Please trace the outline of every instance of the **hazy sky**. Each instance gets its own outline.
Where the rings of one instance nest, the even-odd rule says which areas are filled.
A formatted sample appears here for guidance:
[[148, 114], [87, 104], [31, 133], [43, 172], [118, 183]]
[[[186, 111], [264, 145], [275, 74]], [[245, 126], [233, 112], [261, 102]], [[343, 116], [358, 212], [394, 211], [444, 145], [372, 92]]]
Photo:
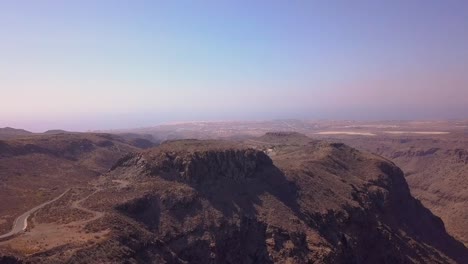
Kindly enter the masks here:
[[239, 1], [208, 0], [196, 1], [78, 0], [37, 1], [5, 0], [0, 2], [0, 125], [21, 127], [37, 131], [50, 128], [61, 128], [78, 130], [148, 126], [164, 121], [292, 118], [381, 119], [437, 118], [468, 118], [468, 1], [395, 0], [391, 1]]

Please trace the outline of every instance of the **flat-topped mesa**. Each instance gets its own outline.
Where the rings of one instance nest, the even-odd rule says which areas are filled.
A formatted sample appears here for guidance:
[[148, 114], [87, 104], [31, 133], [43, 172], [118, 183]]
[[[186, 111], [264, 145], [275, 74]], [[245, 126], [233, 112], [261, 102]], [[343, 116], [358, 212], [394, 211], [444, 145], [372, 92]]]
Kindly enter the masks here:
[[265, 168], [272, 165], [272, 161], [264, 152], [257, 150], [221, 141], [180, 140], [182, 141], [176, 141], [166, 142], [159, 147], [128, 157], [119, 162], [117, 166], [128, 166], [140, 164], [148, 172], [147, 175], [156, 176], [192, 183], [207, 183], [225, 180], [243, 181], [249, 178], [253, 178]]

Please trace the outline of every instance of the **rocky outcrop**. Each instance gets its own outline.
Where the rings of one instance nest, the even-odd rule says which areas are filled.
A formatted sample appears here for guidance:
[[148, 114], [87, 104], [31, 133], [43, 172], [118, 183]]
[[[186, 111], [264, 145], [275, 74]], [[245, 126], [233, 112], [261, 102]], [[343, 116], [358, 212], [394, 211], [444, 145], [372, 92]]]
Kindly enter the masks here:
[[[447, 234], [442, 222], [412, 197], [401, 170], [389, 161], [354, 149], [339, 143], [328, 143], [301, 140], [299, 144], [276, 146], [273, 160], [261, 151], [237, 145], [219, 146], [212, 142], [195, 141], [167, 142], [160, 148], [129, 156], [122, 160], [109, 176], [136, 179], [141, 182], [159, 182], [160, 186], [175, 186], [149, 192], [126, 201], [116, 207], [123, 214], [142, 224], [181, 260], [197, 263], [307, 263], [311, 262], [334, 263], [418, 263], [434, 262], [449, 263], [461, 262], [467, 255], [466, 248]], [[269, 135], [272, 143], [289, 141], [288, 134]], [[156, 253], [152, 247], [144, 250]], [[130, 258], [139, 258], [133, 254]]]
[[397, 164], [405, 173], [405, 177], [411, 190], [412, 195], [418, 199], [435, 214], [443, 220], [445, 226], [450, 234], [468, 246], [468, 208], [466, 204], [468, 200], [468, 183], [467, 179], [468, 163], [468, 142], [464, 135], [452, 134], [444, 137], [432, 136], [425, 136], [397, 138], [393, 137], [354, 138], [342, 139], [346, 143], [361, 149], [367, 150], [389, 158]]
[[229, 179], [237, 181], [242, 181], [247, 179], [253, 177], [256, 172], [265, 166], [272, 165], [272, 161], [267, 155], [260, 151], [251, 149], [235, 150], [230, 149], [221, 151], [205, 151], [190, 153], [184, 155], [180, 155], [172, 153], [166, 153], [159, 157], [158, 161], [152, 164], [151, 169], [152, 175], [159, 175], [164, 174], [169, 175], [174, 173], [184, 181], [192, 183], [204, 183], [215, 182], [221, 180]]
[[139, 167], [143, 170], [149, 172], [149, 176], [162, 176], [169, 179], [178, 180], [193, 184], [206, 184], [226, 180], [243, 181], [252, 177], [262, 169], [272, 165], [272, 160], [263, 151], [246, 148], [239, 149], [235, 148], [223, 149], [207, 149], [188, 151], [151, 151], [141, 154], [129, 154], [117, 162], [111, 170], [121, 167]]

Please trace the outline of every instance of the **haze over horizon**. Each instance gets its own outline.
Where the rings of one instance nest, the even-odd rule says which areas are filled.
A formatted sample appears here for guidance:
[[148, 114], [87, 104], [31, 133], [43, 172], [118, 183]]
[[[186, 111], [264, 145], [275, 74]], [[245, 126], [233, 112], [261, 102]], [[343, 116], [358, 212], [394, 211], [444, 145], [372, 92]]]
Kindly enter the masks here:
[[467, 118], [468, 108], [468, 1], [390, 1], [386, 2], [364, 1], [294, 1], [205, 1], [201, 2], [169, 1], [46, 1], [1, 1], [0, 6], [0, 127], [8, 126], [37, 131], [57, 128], [81, 131], [93, 129], [125, 128], [151, 126], [162, 122], [197, 120], [251, 120], [288, 118], [311, 119], [355, 119], [362, 120]]

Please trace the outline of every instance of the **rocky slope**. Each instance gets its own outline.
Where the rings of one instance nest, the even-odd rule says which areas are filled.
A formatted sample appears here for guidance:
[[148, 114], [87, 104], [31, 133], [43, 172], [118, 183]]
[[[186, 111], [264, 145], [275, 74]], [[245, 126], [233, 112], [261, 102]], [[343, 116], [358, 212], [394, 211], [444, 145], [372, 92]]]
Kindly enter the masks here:
[[467, 245], [468, 244], [468, 141], [465, 135], [450, 134], [439, 136], [404, 136], [361, 138], [344, 138], [336, 139], [361, 149], [367, 150], [389, 158], [402, 168], [413, 195], [435, 214], [442, 218], [449, 233]]
[[343, 144], [333, 144], [310, 140], [299, 144], [284, 143], [284, 135], [268, 135], [268, 142], [261, 140], [239, 144], [222, 141], [202, 141], [190, 140], [167, 142], [156, 148], [126, 156], [117, 162], [111, 171], [101, 178], [102, 190], [90, 198], [84, 205], [93, 210], [105, 212], [105, 217], [88, 225], [87, 232], [98, 233], [106, 230], [107, 235], [99, 242], [76, 248], [71, 244], [51, 250], [21, 257], [32, 262], [111, 263], [144, 263], [457, 263], [461, 263], [468, 258], [467, 248], [446, 233], [443, 223], [411, 195], [401, 170], [388, 160], [349, 147]]

